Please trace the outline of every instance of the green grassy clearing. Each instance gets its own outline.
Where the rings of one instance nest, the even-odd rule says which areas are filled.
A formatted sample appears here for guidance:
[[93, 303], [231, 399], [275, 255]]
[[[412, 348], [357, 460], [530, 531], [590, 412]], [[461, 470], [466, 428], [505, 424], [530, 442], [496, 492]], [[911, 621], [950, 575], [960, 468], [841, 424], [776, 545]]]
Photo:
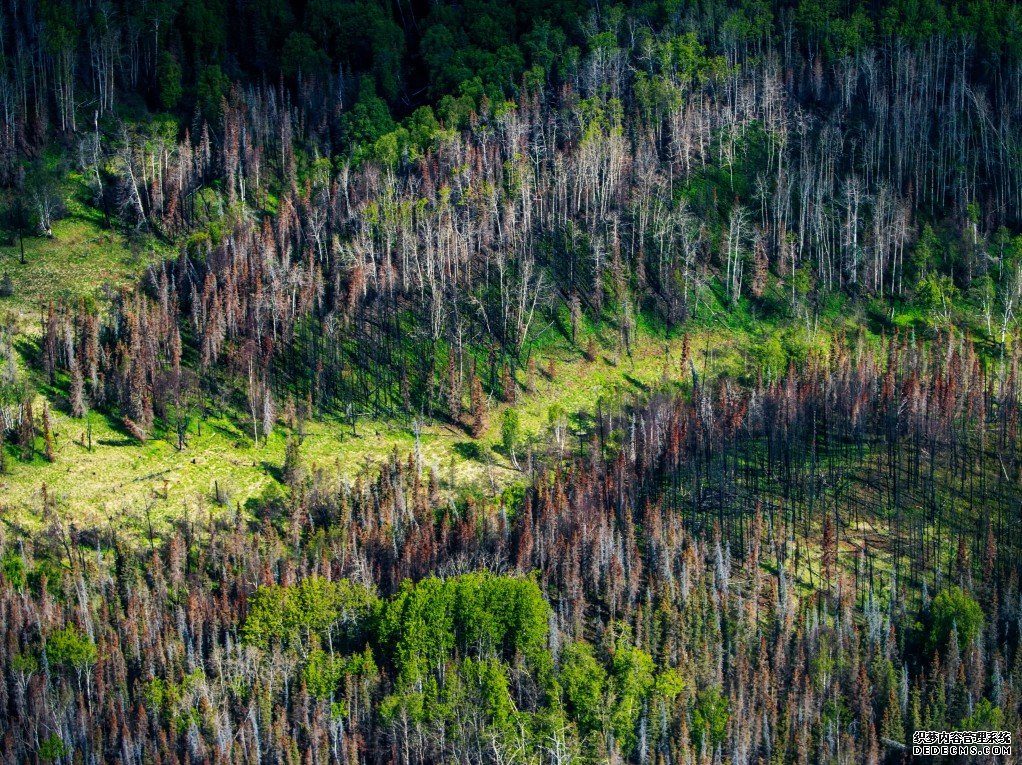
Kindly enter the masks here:
[[25, 236], [25, 264], [20, 263], [20, 246], [17, 240], [0, 244], [0, 274], [8, 273], [14, 288], [13, 296], [0, 300], [0, 310], [11, 309], [22, 321], [21, 330], [33, 334], [38, 331], [40, 310], [48, 301], [60, 299], [71, 302], [84, 298], [102, 299], [105, 294], [114, 294], [120, 289], [130, 287], [147, 265], [170, 253], [170, 248], [148, 236], [130, 241], [120, 232], [103, 228], [101, 214], [71, 197], [68, 206], [69, 215], [55, 222], [52, 228], [53, 237]]
[[[284, 457], [286, 429], [278, 428], [267, 442], [254, 447], [243, 418], [221, 417], [190, 425], [188, 448], [178, 451], [171, 435], [139, 444], [125, 434], [118, 421], [91, 413], [92, 449], [87, 448], [87, 423], [68, 417], [55, 400], [51, 407], [57, 459], [51, 464], [38, 455], [27, 463], [20, 460], [13, 446], [8, 444], [8, 474], [0, 477], [0, 507], [11, 521], [31, 526], [40, 522], [44, 489], [49, 499], [84, 526], [148, 508], [154, 519], [167, 519], [215, 503], [218, 493], [223, 503], [237, 507], [272, 486]], [[38, 336], [42, 309], [49, 300], [103, 299], [132, 284], [147, 265], [171, 250], [152, 241], [131, 241], [120, 232], [104, 229], [100, 213], [69, 192], [68, 215], [53, 225], [53, 238], [26, 236], [26, 263], [21, 265], [18, 242], [0, 248], [0, 273], [10, 273], [15, 295], [0, 301], [0, 309], [14, 312], [20, 334]], [[581, 413], [593, 410], [601, 397], [612, 400], [645, 393], [662, 383], [666, 367], [670, 380], [689, 380], [690, 371], [680, 366], [681, 333], [670, 336], [640, 324], [630, 355], [618, 352], [618, 331], [612, 326], [586, 323], [576, 348], [553, 327], [533, 345], [537, 366], [533, 392], [519, 396], [518, 407], [524, 438], [542, 439], [550, 427], [548, 412], [557, 403], [576, 424]], [[490, 426], [478, 444], [462, 428], [443, 422], [425, 423], [420, 430], [420, 449], [424, 466], [436, 468], [443, 482], [490, 493], [525, 477], [495, 448], [500, 442], [500, 421], [504, 405], [491, 400]], [[349, 425], [330, 419], [306, 423], [302, 453], [309, 467], [330, 467], [347, 480], [372, 472], [396, 450], [405, 455], [416, 450], [413, 428], [379, 420], [359, 420], [354, 437]], [[724, 327], [698, 331], [690, 340], [698, 368], [734, 372], [745, 367], [746, 330]], [[591, 335], [597, 340], [597, 359], [588, 362], [582, 350]], [[36, 387], [45, 392], [49, 386], [21, 359]], [[557, 367], [552, 380], [546, 375], [551, 358]], [[525, 389], [525, 374], [521, 370], [518, 383]], [[67, 183], [81, 185], [72, 175]]]
[[[153, 518], [162, 521], [219, 504], [235, 507], [260, 494], [277, 481], [284, 458], [287, 430], [279, 428], [256, 448], [249, 435], [228, 418], [212, 418], [190, 426], [187, 447], [179, 452], [172, 441], [154, 438], [144, 444], [137, 443], [106, 417], [92, 413], [92, 449], [88, 449], [87, 422], [51, 411], [57, 458], [51, 464], [38, 455], [30, 463], [19, 460], [9, 447], [9, 475], [0, 476], [0, 492], [8, 520], [31, 527], [40, 521], [44, 489], [51, 501], [81, 525], [99, 524], [126, 514], [140, 514], [147, 506]], [[357, 438], [340, 423], [314, 421], [306, 423], [301, 453], [307, 469], [328, 468], [351, 480], [361, 475], [373, 476], [395, 449], [403, 456], [416, 450], [413, 432], [378, 422], [359, 423]], [[435, 468], [444, 480], [449, 478], [451, 445], [464, 437], [440, 428], [426, 428], [420, 435], [420, 451], [424, 468]], [[456, 468], [459, 483], [486, 480], [487, 466], [464, 460]], [[490, 468], [504, 484], [499, 464]]]
[[[14, 446], [8, 446], [8, 475], [0, 477], [0, 495], [9, 519], [31, 526], [40, 520], [44, 486], [48, 496], [82, 524], [98, 523], [149, 507], [153, 518], [164, 520], [214, 504], [218, 493], [225, 504], [241, 506], [276, 482], [284, 457], [287, 429], [279, 426], [267, 441], [255, 447], [245, 422], [223, 417], [190, 424], [186, 449], [178, 451], [172, 434], [140, 444], [126, 435], [118, 423], [97, 413], [91, 413], [92, 449], [88, 449], [87, 424], [51, 407], [57, 459], [51, 464], [38, 455], [29, 463], [18, 460]], [[593, 410], [599, 398], [645, 393], [662, 383], [665, 347], [662, 341], [640, 335], [631, 354], [615, 366], [602, 356], [589, 363], [579, 352], [563, 347], [547, 349], [558, 367], [553, 380], [537, 373], [535, 393], [521, 396], [517, 405], [524, 434], [540, 437], [549, 429], [548, 411], [556, 403], [570, 416]], [[329, 468], [348, 480], [371, 474], [397, 450], [403, 457], [416, 451], [416, 439], [412, 428], [377, 420], [359, 420], [354, 437], [348, 424], [331, 419], [306, 422], [301, 452], [308, 469]], [[477, 443], [462, 429], [440, 421], [420, 427], [420, 451], [423, 467], [436, 469], [445, 486], [453, 479], [458, 488], [475, 487], [488, 494], [525, 477], [495, 448], [500, 442], [500, 416], [506, 405], [492, 407], [489, 429]], [[667, 341], [670, 377], [676, 383], [690, 373], [678, 370], [681, 339]], [[728, 346], [723, 336], [706, 336], [705, 343], [729, 348], [726, 356], [718, 351], [718, 363], [739, 364], [737, 346]]]
[[[727, 306], [718, 290], [708, 289], [698, 305], [696, 319], [671, 331], [639, 312], [629, 352], [623, 351], [619, 329], [611, 322], [596, 324], [584, 317], [577, 342], [568, 341], [566, 316], [556, 316], [530, 343], [536, 371], [528, 393], [525, 369], [518, 370], [519, 463], [530, 445], [537, 449], [550, 442], [551, 410], [558, 407], [565, 416], [566, 448], [578, 443], [575, 433], [602, 401], [609, 405], [662, 388], [688, 386], [692, 367], [681, 360], [686, 334], [692, 362], [700, 378], [727, 376], [741, 380], [783, 375], [789, 362], [802, 363], [812, 355], [829, 354], [834, 332], [842, 330], [851, 336], [865, 328], [868, 341], [892, 326], [909, 327], [923, 320], [917, 309], [903, 307], [886, 316], [884, 327], [841, 300], [821, 307], [820, 320], [811, 322], [784, 315], [782, 286], [774, 286], [765, 313], [744, 299]], [[265, 444], [253, 445], [244, 415], [229, 414], [190, 425], [188, 447], [178, 452], [173, 435], [139, 444], [127, 436], [117, 421], [92, 413], [92, 450], [86, 447], [86, 423], [66, 416], [56, 402], [51, 406], [56, 443], [56, 461], [19, 461], [12, 446], [8, 446], [9, 475], [0, 476], [0, 508], [10, 521], [30, 526], [40, 521], [43, 493], [83, 525], [149, 509], [151, 516], [161, 522], [215, 504], [241, 506], [274, 486], [283, 457], [287, 430], [279, 426]], [[10, 273], [15, 295], [0, 301], [0, 310], [12, 310], [20, 332], [38, 335], [42, 308], [48, 300], [103, 299], [132, 284], [147, 264], [172, 254], [173, 247], [146, 237], [131, 238], [104, 227], [101, 213], [85, 201], [83, 181], [72, 173], [67, 179], [67, 216], [53, 225], [53, 238], [25, 237], [26, 263], [21, 265], [18, 243], [0, 247], [0, 273]], [[421, 425], [419, 443], [423, 466], [435, 468], [445, 485], [494, 493], [525, 479], [501, 447], [501, 418], [508, 405], [490, 399], [488, 431], [475, 442], [463, 428], [439, 420]], [[309, 468], [328, 467], [346, 480], [370, 474], [395, 451], [405, 456], [415, 450], [416, 438], [410, 425], [380, 420], [359, 420], [354, 437], [349, 424], [330, 418], [306, 423], [302, 453]], [[596, 357], [589, 361], [583, 351], [593, 339]], [[36, 388], [46, 391], [43, 381], [30, 369]]]

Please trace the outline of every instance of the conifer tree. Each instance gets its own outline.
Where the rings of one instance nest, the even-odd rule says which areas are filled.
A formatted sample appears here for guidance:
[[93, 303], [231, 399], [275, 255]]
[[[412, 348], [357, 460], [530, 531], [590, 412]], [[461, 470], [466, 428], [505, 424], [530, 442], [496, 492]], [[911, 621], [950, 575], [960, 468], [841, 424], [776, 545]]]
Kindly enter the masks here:
[[571, 342], [577, 344], [578, 335], [581, 319], [581, 302], [577, 292], [573, 291], [569, 299], [569, 308], [571, 327]]
[[446, 397], [447, 395], [447, 408], [448, 414], [452, 422], [459, 423], [462, 410], [462, 393], [453, 345], [450, 345], [448, 352]]
[[505, 363], [502, 368], [501, 387], [502, 385], [503, 400], [509, 404], [515, 404], [517, 399], [516, 382], [511, 367], [509, 363]]
[[282, 469], [282, 476], [284, 484], [293, 489], [299, 485], [304, 477], [304, 471], [301, 458], [299, 439], [293, 435], [290, 435], [287, 440], [285, 448], [285, 457]]
[[51, 420], [49, 406], [48, 402], [44, 402], [42, 425], [43, 425], [44, 455], [47, 461], [52, 462], [56, 460], [55, 448], [51, 425]]
[[34, 453], [35, 445], [35, 426], [33, 414], [33, 406], [32, 397], [30, 393], [24, 400], [21, 409], [22, 413], [18, 431], [18, 441], [21, 452], [21, 458], [25, 461], [31, 460]]
[[69, 401], [72, 416], [76, 418], [82, 418], [85, 413], [86, 404], [85, 404], [84, 381], [80, 365], [76, 356], [72, 355], [71, 360]]
[[470, 398], [472, 417], [472, 424], [471, 433], [474, 438], [480, 438], [486, 430], [487, 424], [487, 408], [486, 401], [481, 382], [478, 376], [473, 373], [470, 384]]

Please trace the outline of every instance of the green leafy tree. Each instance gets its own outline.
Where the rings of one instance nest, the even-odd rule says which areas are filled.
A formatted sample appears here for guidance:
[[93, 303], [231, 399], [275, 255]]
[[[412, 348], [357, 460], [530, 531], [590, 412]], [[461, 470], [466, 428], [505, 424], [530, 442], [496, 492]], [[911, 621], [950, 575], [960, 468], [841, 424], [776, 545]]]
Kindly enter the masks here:
[[730, 716], [728, 700], [721, 693], [720, 689], [714, 685], [698, 693], [692, 715], [693, 723], [692, 733], [694, 741], [698, 746], [705, 743], [713, 747], [720, 745], [724, 741]]
[[949, 324], [952, 318], [954, 306], [959, 294], [958, 290], [950, 276], [932, 271], [923, 276], [916, 289], [916, 296], [920, 306], [930, 312], [935, 322], [939, 324]]
[[400, 592], [382, 607], [377, 624], [376, 646], [396, 672], [394, 690], [380, 703], [380, 714], [386, 725], [395, 728], [424, 724], [445, 731], [444, 736], [464, 737], [467, 723], [474, 734], [500, 748], [520, 735], [525, 723], [514, 709], [509, 690], [510, 665], [523, 659], [542, 687], [549, 690], [553, 662], [545, 649], [549, 609], [535, 581], [480, 572], [443, 580], [430, 577], [415, 584], [405, 583]]
[[787, 356], [779, 333], [771, 332], [757, 348], [757, 354], [761, 368], [775, 378], [783, 375], [787, 367]]
[[91, 668], [97, 661], [97, 647], [90, 637], [74, 626], [69, 626], [49, 634], [44, 646], [44, 652], [47, 660], [51, 666], [62, 668], [75, 673], [80, 693], [84, 682], [86, 687], [85, 692], [91, 692]]
[[73, 625], [53, 632], [46, 641], [45, 648], [47, 659], [51, 665], [63, 667], [79, 673], [84, 672], [97, 661], [97, 650], [94, 642]]
[[244, 16], [251, 26], [251, 50], [247, 52], [257, 68], [264, 72], [272, 72], [275, 68], [276, 57], [280, 54], [284, 40], [288, 38], [295, 26], [294, 3], [289, 0], [248, 0]]
[[510, 693], [506, 665], [492, 658], [474, 659], [470, 657], [462, 662], [459, 674], [463, 675], [470, 697], [477, 707], [483, 710], [494, 733], [501, 737], [511, 734], [510, 725], [515, 712]]
[[333, 698], [342, 679], [348, 676], [355, 676], [366, 679], [374, 679], [379, 671], [370, 649], [368, 645], [362, 652], [349, 656], [329, 653], [317, 648], [310, 652], [302, 672], [302, 676], [310, 692], [314, 697], [325, 700]]
[[383, 649], [395, 664], [401, 683], [416, 684], [431, 672], [439, 676], [456, 647], [463, 656], [514, 658], [519, 654], [532, 661], [540, 661], [545, 647], [548, 624], [549, 607], [536, 583], [530, 579], [497, 576], [487, 573], [470, 573], [446, 581], [431, 577], [414, 584], [406, 583], [398, 594], [383, 607], [378, 626], [378, 639]]
[[292, 586], [269, 585], [260, 587], [250, 598], [248, 614], [241, 631], [245, 642], [265, 649], [276, 643], [305, 655], [309, 654], [317, 642], [341, 639], [353, 644], [358, 642], [377, 603], [375, 595], [365, 587], [343, 579], [332, 582], [313, 575]]
[[475, 112], [484, 93], [484, 88], [481, 78], [473, 77], [463, 80], [456, 90], [457, 96], [449, 93], [441, 98], [437, 105], [436, 114], [447, 129], [463, 129], [468, 125], [471, 115]]
[[953, 632], [957, 632], [959, 648], [966, 648], [982, 630], [984, 623], [984, 613], [978, 602], [959, 587], [951, 587], [940, 592], [934, 599], [930, 608], [931, 624], [927, 648], [931, 652], [945, 649]]
[[556, 73], [559, 60], [565, 50], [567, 38], [563, 30], [545, 20], [539, 20], [528, 33], [524, 34], [521, 39], [521, 44], [530, 64], [542, 71], [543, 81], [547, 81]]
[[611, 713], [611, 720], [615, 738], [624, 754], [629, 755], [634, 751], [638, 741], [638, 721], [645, 702], [654, 686], [653, 665], [652, 657], [640, 648], [628, 644], [626, 638], [618, 638], [611, 662], [610, 683], [614, 702]]
[[230, 80], [222, 70], [218, 63], [204, 66], [201, 70], [196, 90], [199, 107], [204, 117], [211, 123], [218, 125], [222, 119], [222, 105], [230, 90]]
[[143, 687], [143, 696], [156, 712], [170, 722], [176, 731], [182, 733], [201, 719], [198, 704], [205, 681], [205, 674], [202, 669], [197, 669], [184, 675], [178, 683], [159, 677], [155, 677]]
[[305, 27], [332, 60], [345, 62], [357, 72], [367, 74], [380, 94], [393, 103], [398, 97], [401, 86], [402, 61], [405, 51], [405, 37], [401, 27], [393, 20], [390, 3], [373, 0], [350, 2], [342, 0], [310, 0], [306, 8]]
[[346, 135], [353, 149], [356, 149], [356, 156], [359, 156], [357, 149], [362, 146], [363, 154], [378, 139], [395, 128], [395, 123], [384, 100], [377, 95], [373, 79], [363, 76], [360, 82], [358, 99], [350, 111], [344, 117], [343, 123]]
[[69, 749], [62, 739], [58, 734], [53, 733], [41, 741], [39, 745], [39, 756], [42, 761], [47, 762], [56, 762], [69, 755]]
[[462, 32], [446, 24], [438, 23], [432, 25], [424, 32], [420, 45], [422, 57], [428, 69], [430, 86], [430, 95], [435, 98], [449, 96], [457, 91], [459, 85], [472, 77], [473, 73], [460, 52], [467, 47]]
[[11, 659], [11, 669], [16, 673], [23, 676], [30, 676], [39, 671], [40, 666], [38, 658], [33, 653], [15, 653]]
[[183, 39], [190, 44], [194, 61], [205, 62], [218, 60], [227, 44], [227, 23], [231, 15], [226, 12], [226, 0], [185, 0], [182, 12]]
[[521, 436], [521, 430], [519, 416], [517, 412], [512, 406], [504, 411], [502, 416], [501, 431], [501, 443], [506, 453], [515, 461], [515, 448]]
[[859, 3], [843, 3], [838, 0], [801, 0], [795, 12], [795, 22], [799, 27], [805, 40], [810, 47], [820, 51], [829, 59], [839, 58], [855, 53], [869, 42], [873, 34], [873, 23], [866, 11]]
[[409, 142], [413, 150], [413, 156], [419, 156], [433, 149], [442, 135], [442, 128], [433, 111], [429, 106], [424, 106], [415, 110], [406, 120]]
[[392, 131], [381, 136], [368, 148], [364, 148], [359, 154], [365, 158], [370, 159], [383, 166], [397, 168], [406, 156], [409, 148], [409, 142], [408, 131], [402, 126], [398, 126]]
[[938, 236], [931, 225], [927, 223], [923, 228], [919, 238], [913, 250], [911, 261], [918, 275], [922, 278], [939, 265], [939, 261], [943, 256], [943, 246]]
[[562, 688], [569, 713], [578, 726], [580, 733], [584, 736], [601, 733], [606, 723], [607, 710], [605, 696], [608, 681], [606, 669], [595, 659], [592, 647], [585, 643], [573, 643], [563, 649], [560, 658], [560, 670], [558, 678]]
[[1003, 730], [1005, 726], [1004, 712], [985, 697], [975, 705], [973, 713], [963, 719], [960, 728], [964, 730], [978, 731]]
[[299, 75], [306, 76], [319, 75], [329, 70], [330, 60], [310, 35], [302, 31], [294, 31], [289, 35], [284, 43], [280, 63], [282, 73], [293, 80], [297, 79]]
[[895, 0], [885, 4], [880, 14], [879, 29], [882, 35], [889, 37], [900, 37], [911, 42], [918, 43], [929, 39], [935, 35], [948, 33], [950, 29], [949, 20], [945, 9], [939, 0]]
[[163, 51], [160, 56], [157, 71], [157, 79], [159, 91], [160, 102], [165, 109], [172, 110], [177, 106], [183, 94], [182, 75], [182, 69], [176, 58], [168, 51]]
[[2, 571], [4, 578], [14, 589], [20, 591], [24, 589], [26, 582], [26, 567], [23, 557], [18, 553], [12, 550], [5, 553], [0, 562], [0, 571]]

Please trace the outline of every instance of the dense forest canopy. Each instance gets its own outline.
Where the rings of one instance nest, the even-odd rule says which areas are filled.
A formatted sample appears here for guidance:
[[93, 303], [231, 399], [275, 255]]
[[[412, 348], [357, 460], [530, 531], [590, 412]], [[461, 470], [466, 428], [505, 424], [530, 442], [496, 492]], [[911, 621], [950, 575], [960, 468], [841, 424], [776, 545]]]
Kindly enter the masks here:
[[[1022, 730], [1019, 312], [1022, 288], [1022, 9], [1007, 0], [555, 2], [342, 2], [338, 0], [2, 0], [0, 20], [0, 272], [0, 380], [0, 750], [4, 761], [78, 763], [699, 763], [903, 763], [917, 730]], [[57, 415], [83, 432], [75, 448], [91, 454], [94, 414], [111, 424], [121, 450], [165, 442], [185, 456], [220, 417], [237, 425], [255, 451], [286, 434], [283, 462], [261, 465], [271, 482], [242, 504], [221, 493], [161, 525], [143, 504], [144, 527], [88, 522], [42, 482], [35, 507], [20, 516], [2, 498], [6, 480], [61, 461]], [[28, 287], [22, 276], [65, 218], [139, 255], [128, 286], [69, 291], [63, 283]], [[413, 431], [415, 448], [356, 478], [306, 457], [310, 421], [347, 432], [397, 421]], [[553, 401], [542, 428], [526, 432], [518, 410], [545, 383], [563, 386], [553, 350], [568, 354], [576, 368], [617, 370], [633, 394], [600, 395], [576, 413]], [[468, 486], [422, 456], [420, 430], [435, 424], [464, 435], [465, 455], [499, 455], [512, 479]], [[655, 385], [630, 376], [642, 345], [660, 344]], [[722, 326], [740, 347], [740, 367], [715, 365]], [[70, 285], [78, 253], [55, 256]]]

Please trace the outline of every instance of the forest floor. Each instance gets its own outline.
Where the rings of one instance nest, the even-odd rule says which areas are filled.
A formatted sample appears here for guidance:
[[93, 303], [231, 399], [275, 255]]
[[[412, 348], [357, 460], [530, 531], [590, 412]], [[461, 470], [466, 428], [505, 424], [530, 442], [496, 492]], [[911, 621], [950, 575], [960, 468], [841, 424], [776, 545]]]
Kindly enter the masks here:
[[[127, 436], [119, 422], [93, 411], [87, 421], [69, 418], [60, 396], [24, 361], [32, 356], [46, 303], [51, 300], [105, 299], [131, 284], [148, 264], [171, 255], [174, 248], [149, 238], [131, 238], [104, 228], [98, 211], [69, 195], [68, 215], [53, 226], [53, 238], [25, 237], [26, 264], [21, 265], [18, 243], [0, 247], [0, 274], [9, 273], [15, 294], [0, 301], [0, 316], [12, 311], [22, 340], [21, 361], [37, 389], [50, 394], [56, 457], [52, 464], [38, 455], [29, 463], [17, 459], [13, 445], [8, 445], [8, 474], [0, 476], [0, 507], [8, 522], [30, 527], [40, 524], [44, 499], [82, 526], [101, 526], [111, 521], [163, 524], [181, 516], [221, 506], [234, 508], [277, 488], [288, 431], [278, 426], [268, 439], [254, 445], [245, 415], [227, 415], [190, 422], [186, 448], [178, 450], [175, 433], [157, 433], [144, 445]], [[527, 393], [524, 369], [517, 378], [522, 392], [516, 403], [522, 445], [510, 456], [500, 444], [503, 404], [490, 400], [489, 427], [481, 439], [473, 440], [465, 428], [439, 419], [419, 424], [418, 449], [424, 467], [435, 469], [445, 487], [493, 495], [526, 478], [522, 470], [529, 443], [540, 450], [550, 447], [551, 409], [561, 411], [565, 449], [577, 444], [577, 434], [601, 402], [626, 401], [660, 388], [687, 385], [694, 370], [707, 380], [723, 375], [739, 379], [785, 373], [789, 359], [829, 346], [833, 330], [857, 331], [863, 320], [833, 307], [824, 327], [791, 321], [774, 323], [738, 307], [727, 307], [712, 299], [701, 308], [701, 320], [674, 332], [639, 321], [628, 352], [622, 352], [618, 329], [609, 323], [583, 325], [576, 343], [570, 342], [563, 322], [556, 320], [538, 334], [531, 348], [537, 366], [532, 390]], [[372, 475], [395, 451], [403, 458], [417, 450], [415, 428], [410, 421], [359, 419], [355, 428], [336, 419], [321, 419], [305, 423], [301, 454], [309, 469], [329, 467], [345, 480]], [[583, 352], [591, 337], [595, 341], [596, 357], [589, 361]], [[683, 347], [687, 339], [692, 364], [683, 363]]]
[[[93, 412], [86, 421], [69, 418], [60, 398], [28, 364], [48, 301], [105, 300], [133, 283], [148, 264], [170, 255], [173, 249], [150, 238], [131, 238], [103, 227], [100, 213], [70, 192], [67, 215], [53, 225], [52, 237], [25, 236], [25, 263], [21, 264], [18, 240], [0, 245], [0, 274], [9, 274], [15, 294], [0, 300], [0, 315], [14, 316], [22, 365], [37, 389], [50, 393], [56, 459], [51, 463], [39, 455], [27, 462], [17, 459], [13, 445], [8, 445], [8, 473], [0, 477], [0, 505], [8, 521], [31, 527], [40, 523], [45, 498], [81, 526], [104, 525], [114, 518], [134, 524], [142, 514], [158, 523], [212, 506], [244, 506], [247, 501], [274, 489], [284, 457], [287, 429], [280, 427], [256, 446], [241, 417], [224, 416], [190, 423], [186, 449], [177, 449], [176, 434], [156, 435], [143, 445], [126, 435], [118, 420]], [[521, 395], [517, 403], [523, 442], [539, 443], [547, 433], [550, 408], [557, 404], [567, 417], [569, 434], [602, 397], [618, 399], [647, 392], [667, 379], [687, 379], [691, 372], [680, 367], [682, 336], [667, 337], [639, 329], [629, 354], [618, 355], [616, 329], [586, 326], [584, 343], [595, 334], [599, 353], [591, 362], [555, 328], [536, 344], [537, 371], [533, 392]], [[423, 465], [435, 469], [445, 486], [493, 494], [526, 477], [507, 455], [497, 450], [503, 406], [491, 400], [488, 431], [481, 439], [473, 440], [464, 428], [438, 420], [420, 425], [418, 443]], [[349, 424], [327, 419], [305, 423], [301, 454], [310, 469], [329, 466], [348, 479], [371, 474], [396, 451], [402, 457], [416, 450], [414, 425], [386, 420], [359, 420], [353, 435]], [[726, 329], [704, 329], [690, 338], [694, 354], [706, 349], [696, 366], [736, 370], [746, 365], [740, 355], [748, 339]], [[551, 359], [556, 367], [552, 379], [548, 373]]]
[[[93, 411], [87, 420], [73, 420], [61, 406], [50, 406], [57, 457], [52, 464], [39, 455], [29, 462], [8, 458], [9, 474], [0, 477], [2, 503], [18, 523], [32, 526], [40, 521], [44, 495], [81, 526], [104, 525], [111, 519], [123, 518], [138, 524], [144, 509], [161, 522], [221, 504], [233, 507], [272, 490], [277, 485], [289, 430], [280, 426], [256, 447], [244, 421], [227, 417], [191, 421], [185, 449], [178, 450], [174, 433], [157, 434], [143, 445], [126, 435], [118, 422]], [[643, 394], [663, 384], [665, 356], [672, 385], [691, 373], [678, 369], [682, 340], [663, 341], [639, 334], [631, 356], [616, 364], [603, 354], [591, 362], [564, 345], [545, 349], [544, 364], [552, 356], [556, 361], [556, 375], [536, 374], [535, 391], [522, 394], [516, 404], [524, 442], [542, 442], [548, 433], [550, 408], [557, 403], [566, 415], [569, 448], [578, 427], [601, 397], [610, 400]], [[419, 453], [424, 467], [435, 469], [444, 487], [496, 494], [512, 483], [524, 480], [524, 445], [517, 453], [519, 468], [500, 450], [502, 406], [494, 402], [489, 414], [489, 427], [482, 438], [474, 441], [463, 428], [443, 421], [424, 422], [419, 429]], [[414, 425], [374, 419], [359, 419], [353, 436], [349, 423], [319, 419], [304, 423], [301, 455], [308, 469], [329, 468], [348, 480], [375, 475], [379, 467], [397, 451], [402, 459], [416, 451]], [[739, 366], [738, 344], [729, 344], [723, 333], [705, 333], [694, 338], [717, 349], [714, 364]]]
[[20, 249], [16, 241], [13, 246], [0, 246], [0, 273], [9, 275], [14, 286], [14, 295], [0, 302], [0, 311], [12, 310], [25, 320], [38, 319], [48, 301], [62, 299], [72, 302], [82, 298], [101, 298], [105, 293], [114, 294], [119, 289], [131, 286], [138, 275], [157, 256], [153, 250], [129, 246], [122, 236], [102, 229], [89, 221], [78, 218], [66, 218], [53, 224], [53, 238], [25, 237], [26, 263], [20, 263]]
[[[19, 240], [0, 242], [0, 276], [8, 274], [14, 286], [14, 295], [0, 301], [0, 314], [12, 309], [21, 319], [38, 319], [47, 302], [53, 300], [76, 301], [83, 298], [101, 298], [133, 285], [147, 265], [174, 253], [173, 247], [145, 234], [128, 238], [121, 232], [104, 227], [103, 213], [86, 202], [87, 192], [82, 177], [77, 173], [69, 173], [63, 185], [65, 215], [53, 223], [51, 237], [25, 235], [24, 240], [25, 263], [20, 263], [21, 249]], [[33, 333], [31, 325], [22, 329]], [[36, 321], [35, 332], [39, 331]]]

